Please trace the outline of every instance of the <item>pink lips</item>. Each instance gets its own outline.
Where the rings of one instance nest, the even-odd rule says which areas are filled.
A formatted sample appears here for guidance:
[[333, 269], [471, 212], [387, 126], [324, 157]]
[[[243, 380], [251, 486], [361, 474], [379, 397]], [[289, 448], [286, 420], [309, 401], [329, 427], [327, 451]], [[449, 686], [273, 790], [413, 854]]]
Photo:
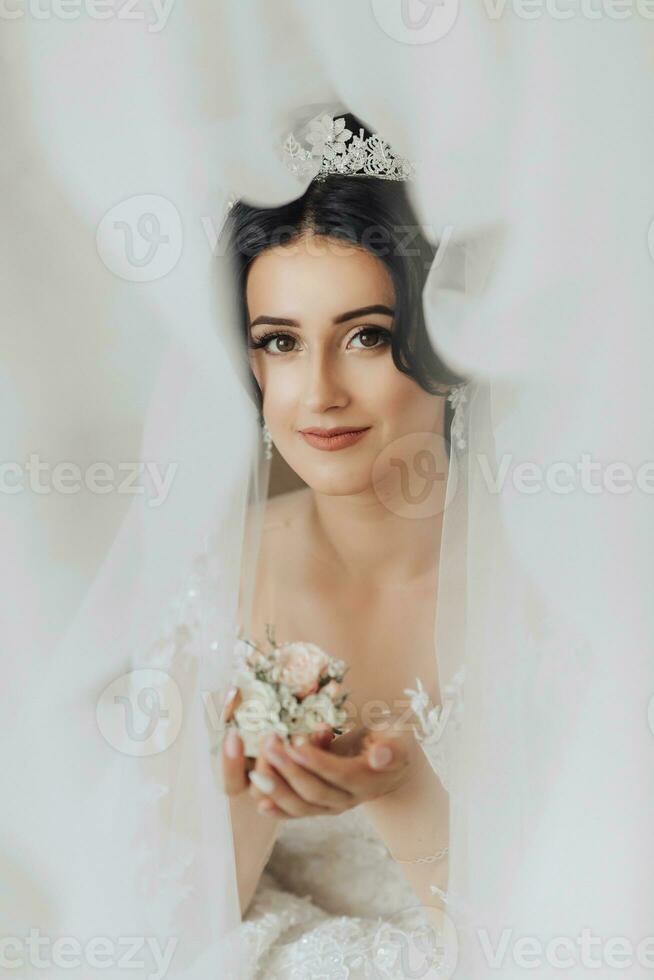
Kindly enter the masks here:
[[363, 437], [370, 427], [355, 430], [342, 427], [336, 427], [332, 429], [308, 429], [299, 431], [301, 436], [313, 447], [322, 450], [333, 451], [345, 448], [357, 442]]

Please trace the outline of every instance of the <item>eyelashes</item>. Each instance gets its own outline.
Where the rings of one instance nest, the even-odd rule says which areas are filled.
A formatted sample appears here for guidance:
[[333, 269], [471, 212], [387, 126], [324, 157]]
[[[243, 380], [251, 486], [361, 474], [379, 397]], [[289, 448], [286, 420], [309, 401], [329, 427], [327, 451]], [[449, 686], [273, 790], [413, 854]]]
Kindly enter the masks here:
[[[272, 353], [266, 349], [268, 344], [274, 338], [288, 337], [292, 340], [296, 339], [289, 334], [279, 331], [270, 331], [261, 335], [256, 339], [250, 339], [248, 345], [252, 350], [264, 349], [266, 353]], [[277, 354], [287, 353], [288, 352], [278, 351]]]
[[[295, 342], [295, 337], [287, 332], [278, 330], [272, 330], [255, 339], [249, 339], [248, 346], [254, 350], [263, 349], [265, 353], [275, 356], [281, 356], [288, 353], [293, 353], [293, 349], [285, 351], [272, 351], [268, 349], [268, 345], [273, 339], [286, 338]], [[382, 341], [373, 345], [353, 348], [359, 350], [378, 350], [391, 344], [392, 333], [388, 329], [378, 326], [371, 326], [362, 328], [352, 335], [349, 342], [363, 335], [373, 334]]]

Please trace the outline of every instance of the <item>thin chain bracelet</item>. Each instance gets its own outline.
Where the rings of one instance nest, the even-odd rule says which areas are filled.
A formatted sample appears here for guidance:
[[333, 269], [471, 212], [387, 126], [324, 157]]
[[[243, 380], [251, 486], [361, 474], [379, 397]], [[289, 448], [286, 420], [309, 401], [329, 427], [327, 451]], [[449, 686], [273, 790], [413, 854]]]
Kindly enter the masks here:
[[400, 859], [391, 854], [391, 856], [397, 863], [412, 864], [426, 864], [433, 863], [440, 860], [450, 852], [447, 846], [438, 851], [436, 854], [412, 859]]

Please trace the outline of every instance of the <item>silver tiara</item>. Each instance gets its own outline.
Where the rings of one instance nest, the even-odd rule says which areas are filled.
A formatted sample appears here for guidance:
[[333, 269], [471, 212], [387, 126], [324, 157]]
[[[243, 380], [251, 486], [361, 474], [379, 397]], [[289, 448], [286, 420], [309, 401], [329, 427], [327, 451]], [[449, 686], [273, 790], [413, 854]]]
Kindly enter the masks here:
[[358, 137], [347, 128], [343, 117], [334, 117], [327, 113], [322, 113], [311, 120], [303, 143], [291, 132], [283, 143], [283, 158], [288, 169], [297, 176], [303, 178], [310, 176], [320, 180], [329, 174], [356, 176], [371, 176], [392, 180], [408, 180], [414, 176], [414, 168], [410, 161], [394, 153], [388, 144], [376, 133], [364, 138], [364, 129], [360, 128]]

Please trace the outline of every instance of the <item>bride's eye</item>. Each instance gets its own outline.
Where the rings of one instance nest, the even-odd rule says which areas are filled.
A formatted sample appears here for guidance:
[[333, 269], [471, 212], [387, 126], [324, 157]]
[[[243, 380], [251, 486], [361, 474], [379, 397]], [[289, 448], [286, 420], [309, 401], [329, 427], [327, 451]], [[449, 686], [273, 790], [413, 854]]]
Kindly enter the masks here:
[[[289, 353], [294, 349], [295, 339], [290, 334], [279, 332], [272, 332], [262, 335], [258, 338], [250, 341], [250, 347], [254, 349], [262, 349], [268, 354], [275, 356], [280, 354]], [[284, 347], [277, 344], [280, 342], [289, 346]], [[277, 349], [271, 349], [271, 345], [275, 346]]]
[[[355, 340], [361, 338], [362, 347], [355, 346], [354, 349], [375, 349], [390, 344], [391, 338], [391, 333], [387, 329], [380, 327], [367, 327], [358, 331], [351, 339], [350, 344]], [[381, 343], [377, 342], [381, 339]]]

